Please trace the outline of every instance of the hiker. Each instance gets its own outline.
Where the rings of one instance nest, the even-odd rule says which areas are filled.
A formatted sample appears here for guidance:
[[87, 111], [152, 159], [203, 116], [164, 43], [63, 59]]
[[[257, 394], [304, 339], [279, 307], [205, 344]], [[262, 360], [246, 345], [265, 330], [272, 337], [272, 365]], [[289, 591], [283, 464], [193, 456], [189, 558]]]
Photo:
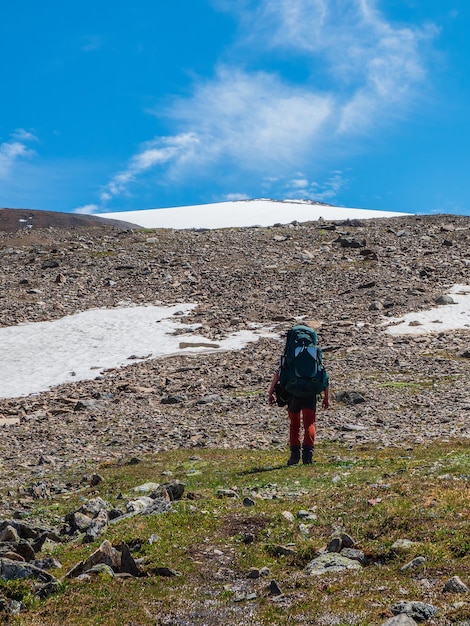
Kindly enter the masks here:
[[[268, 401], [270, 405], [277, 404], [281, 406], [286, 405], [290, 422], [289, 431], [290, 455], [287, 465], [297, 465], [302, 457], [302, 464], [312, 464], [312, 459], [316, 430], [316, 415], [317, 395], [323, 391], [322, 408], [329, 409], [329, 382], [328, 375], [323, 367], [321, 350], [317, 345], [317, 339], [315, 331], [308, 326], [300, 325], [294, 327], [287, 333], [286, 344], [280, 366], [273, 376], [268, 393]], [[301, 446], [300, 434], [301, 416], [303, 424], [303, 441]]]

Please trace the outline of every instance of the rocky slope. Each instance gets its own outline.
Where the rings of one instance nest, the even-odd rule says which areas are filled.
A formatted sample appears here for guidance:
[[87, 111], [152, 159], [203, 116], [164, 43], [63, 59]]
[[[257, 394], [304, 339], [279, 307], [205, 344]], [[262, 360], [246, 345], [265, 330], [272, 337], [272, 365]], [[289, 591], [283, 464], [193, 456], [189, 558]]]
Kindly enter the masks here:
[[[320, 222], [212, 231], [124, 230], [113, 227], [26, 229], [11, 233], [0, 233], [0, 326], [55, 319], [94, 307], [114, 307], [121, 302], [148, 303], [199, 303], [188, 320], [202, 325], [201, 333], [214, 340], [255, 323], [270, 327], [281, 336], [298, 318], [316, 320], [332, 384], [333, 402], [330, 411], [318, 411], [318, 445], [325, 439], [340, 439], [352, 445], [373, 441], [379, 446], [421, 442], [435, 438], [470, 437], [469, 329], [415, 337], [393, 337], [383, 332], [383, 319], [435, 306], [435, 300], [454, 284], [470, 284], [470, 218], [455, 216], [407, 217], [344, 223]], [[4, 490], [72, 468], [78, 470], [98, 462], [179, 447], [222, 446], [264, 448], [286, 446], [287, 426], [285, 410], [266, 405], [266, 391], [282, 349], [282, 339], [262, 339], [239, 352], [174, 357], [130, 364], [126, 369], [108, 371], [93, 381], [64, 385], [35, 396], [0, 401], [0, 455]], [[346, 391], [357, 391], [365, 401], [355, 404]], [[2, 508], [15, 505], [5, 496]]]
[[[24, 229], [28, 230], [32, 229], [55, 228], [96, 228], [103, 227], [107, 228], [110, 224], [110, 220], [92, 215], [58, 212], [24, 209], [18, 209], [0, 208], [0, 232], [5, 232], [12, 233]], [[111, 224], [118, 229], [125, 229], [136, 225], [128, 223], [117, 220], [111, 220]]]

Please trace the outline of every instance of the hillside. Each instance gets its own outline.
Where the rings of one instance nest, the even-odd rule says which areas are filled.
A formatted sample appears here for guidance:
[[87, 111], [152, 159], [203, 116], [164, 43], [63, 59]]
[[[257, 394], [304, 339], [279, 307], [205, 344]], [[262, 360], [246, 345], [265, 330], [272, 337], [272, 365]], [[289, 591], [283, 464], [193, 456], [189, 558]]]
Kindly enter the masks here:
[[[404, 449], [449, 439], [469, 440], [470, 382], [468, 329], [436, 333], [416, 336], [393, 336], [384, 332], [383, 321], [409, 312], [428, 309], [455, 284], [470, 285], [470, 218], [454, 216], [411, 216], [343, 222], [324, 222], [216, 230], [136, 230], [80, 228], [49, 228], [0, 233], [0, 326], [5, 327], [27, 322], [51, 320], [93, 307], [113, 307], [126, 300], [136, 303], [198, 303], [187, 320], [201, 325], [200, 333], [215, 343], [231, 331], [247, 329], [254, 323], [269, 327], [281, 337], [297, 319], [315, 320], [331, 380], [333, 400], [330, 411], [319, 411], [317, 445], [345, 446], [351, 453], [365, 445], [377, 450], [398, 447]], [[266, 391], [282, 350], [282, 339], [264, 338], [238, 352], [174, 357], [133, 363], [124, 369], [107, 371], [96, 380], [65, 385], [31, 397], [0, 400], [0, 417], [4, 423], [0, 445], [3, 478], [0, 511], [4, 519], [32, 504], [17, 494], [39, 480], [53, 485], [60, 475], [86, 473], [101, 465], [167, 451], [230, 448], [284, 458], [287, 453], [287, 425], [284, 410], [266, 406]], [[361, 394], [361, 402], [356, 404], [353, 393]], [[159, 622], [169, 624], [218, 622]]]
[[135, 225], [121, 221], [117, 219], [104, 219], [97, 216], [72, 213], [21, 209], [0, 208], [0, 232], [14, 233], [20, 229], [33, 230], [51, 228], [59, 229], [94, 228], [106, 229], [112, 227], [123, 229], [135, 227]]

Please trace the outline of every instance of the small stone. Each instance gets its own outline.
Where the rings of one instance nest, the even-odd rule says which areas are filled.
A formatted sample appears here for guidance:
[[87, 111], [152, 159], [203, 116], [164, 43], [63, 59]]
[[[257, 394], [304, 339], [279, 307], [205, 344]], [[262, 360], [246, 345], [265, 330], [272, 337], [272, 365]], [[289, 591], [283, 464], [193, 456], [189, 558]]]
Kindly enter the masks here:
[[343, 548], [340, 553], [342, 557], [343, 556], [349, 559], [357, 561], [363, 565], [366, 563], [367, 559], [366, 555], [362, 550], [351, 548]]
[[278, 596], [282, 595], [282, 591], [280, 588], [279, 584], [274, 580], [272, 580], [269, 586], [269, 594], [274, 596]]
[[327, 552], [330, 553], [339, 553], [341, 550], [342, 546], [342, 542], [340, 537], [334, 537], [329, 543], [327, 547]]
[[391, 611], [396, 615], [404, 613], [416, 621], [420, 622], [428, 620], [434, 616], [437, 612], [437, 608], [432, 605], [426, 603], [415, 601], [408, 602], [406, 601], [400, 601], [391, 606]]
[[18, 543], [20, 540], [19, 534], [15, 528], [9, 525], [8, 525], [0, 532], [0, 541], [3, 542]]
[[73, 531], [85, 532], [90, 525], [93, 519], [88, 516], [78, 511], [73, 513], [66, 516], [66, 520], [70, 525]]
[[290, 556], [296, 554], [296, 550], [293, 548], [289, 546], [288, 546], [279, 545], [274, 548], [274, 555], [277, 556]]
[[443, 295], [436, 299], [436, 304], [441, 305], [449, 305], [456, 304], [453, 298], [449, 295]]
[[93, 473], [90, 479], [90, 485], [92, 486], [96, 486], [103, 482], [104, 480], [103, 476], [97, 473]]
[[49, 557], [47, 558], [34, 560], [30, 563], [40, 569], [45, 570], [58, 569], [62, 568], [62, 564], [58, 560], [53, 557]]
[[302, 523], [300, 524], [299, 525], [299, 531], [304, 538], [307, 538], [310, 534], [310, 530], [311, 526]]
[[336, 394], [336, 399], [338, 402], [342, 402], [349, 406], [358, 404], [366, 402], [365, 398], [359, 392], [355, 391], [347, 391]]
[[417, 622], [406, 614], [400, 614], [385, 621], [381, 626], [416, 626]]
[[248, 507], [250, 507], [255, 506], [255, 502], [252, 498], [246, 497], [243, 500], [243, 506]]
[[467, 585], [457, 576], [453, 576], [450, 580], [445, 583], [443, 590], [444, 592], [459, 593], [468, 593], [469, 589]]
[[4, 558], [15, 561], [24, 562], [25, 562], [25, 558], [17, 553], [12, 551], [8, 551], [2, 554], [2, 558]]
[[420, 556], [415, 558], [411, 561], [401, 567], [401, 571], [406, 571], [412, 569], [417, 569], [424, 566], [426, 561], [425, 557]]
[[158, 489], [161, 485], [158, 483], [152, 482], [148, 482], [137, 486], [133, 488], [133, 491], [140, 493], [148, 493]]
[[310, 576], [321, 575], [327, 573], [353, 569], [362, 569], [361, 565], [358, 561], [347, 558], [337, 553], [326, 553], [312, 560], [305, 568], [305, 573]]
[[100, 563], [95, 565], [86, 571], [86, 574], [91, 575], [89, 574], [100, 575], [106, 575], [112, 577], [114, 577], [115, 574], [112, 568], [108, 565], [104, 563]]
[[218, 498], [239, 498], [239, 494], [234, 490], [230, 489], [218, 489], [216, 494]]
[[176, 577], [181, 576], [181, 573], [171, 568], [167, 567], [156, 567], [154, 571], [156, 575], [162, 576], [165, 577]]
[[284, 511], [283, 510], [282, 515], [288, 522], [293, 523], [295, 520], [295, 518], [293, 514], [289, 511]]
[[404, 552], [408, 552], [414, 548], [416, 544], [412, 541], [405, 539], [398, 539], [392, 544], [391, 549], [395, 551], [400, 553]]

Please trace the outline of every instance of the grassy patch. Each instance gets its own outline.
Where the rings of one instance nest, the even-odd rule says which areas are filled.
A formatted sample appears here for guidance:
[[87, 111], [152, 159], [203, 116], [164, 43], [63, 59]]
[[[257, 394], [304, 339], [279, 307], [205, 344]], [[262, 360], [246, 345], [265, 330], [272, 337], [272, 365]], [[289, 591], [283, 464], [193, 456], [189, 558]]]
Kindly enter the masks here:
[[[102, 540], [84, 546], [78, 539], [52, 549], [64, 568], [53, 572], [58, 577], [97, 548], [104, 537], [116, 546], [125, 540], [135, 558], [141, 559], [148, 576], [132, 579], [98, 577], [87, 580], [66, 580], [58, 593], [43, 601], [32, 600], [30, 583], [2, 583], [0, 592], [23, 601], [22, 613], [9, 617], [9, 624], [48, 626], [54, 624], [80, 625], [215, 624], [380, 624], [390, 613], [391, 604], [403, 599], [426, 601], [439, 607], [439, 624], [470, 618], [470, 604], [465, 597], [441, 592], [446, 581], [455, 574], [470, 584], [470, 441], [455, 441], [408, 449], [377, 449], [366, 446], [352, 450], [327, 442], [317, 448], [313, 466], [285, 467], [286, 453], [271, 451], [203, 449], [195, 452], [185, 450], [146, 457], [137, 465], [107, 464], [98, 469], [104, 480], [99, 486], [43, 502], [31, 515], [57, 522], [61, 515], [79, 506], [83, 499], [99, 495], [115, 505], [133, 496], [135, 486], [150, 481], [162, 483], [175, 478], [185, 483], [185, 496], [166, 514], [133, 517], [110, 527]], [[334, 529], [342, 526], [369, 560], [362, 570], [311, 577], [305, 575], [304, 566], [325, 548]], [[425, 556], [425, 568], [402, 571], [401, 567], [416, 556]], [[267, 578], [248, 578], [251, 568], [269, 568]], [[172, 578], [155, 575], [159, 566], [176, 570], [180, 575]], [[393, 546], [399, 538], [413, 542], [406, 553]], [[269, 584], [274, 579], [283, 591], [281, 596], [270, 595]]]

